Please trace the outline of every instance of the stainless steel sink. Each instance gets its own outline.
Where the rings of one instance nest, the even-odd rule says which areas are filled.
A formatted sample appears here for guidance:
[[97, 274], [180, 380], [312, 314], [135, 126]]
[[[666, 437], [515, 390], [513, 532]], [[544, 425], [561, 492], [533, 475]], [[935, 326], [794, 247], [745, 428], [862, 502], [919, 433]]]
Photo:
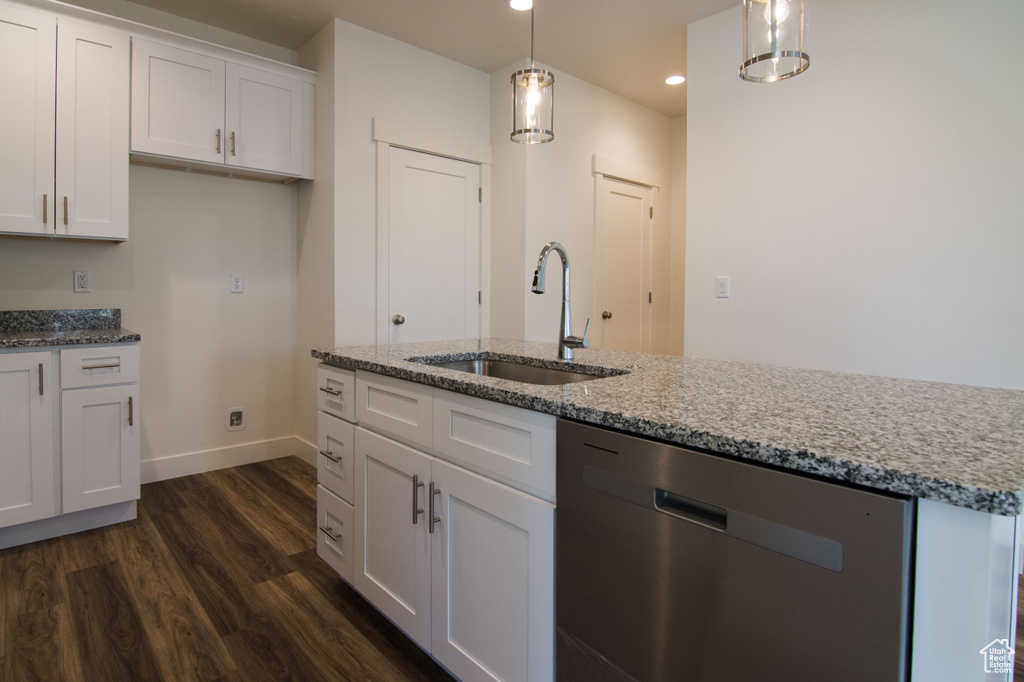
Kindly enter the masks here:
[[412, 361], [474, 374], [539, 385], [559, 385], [596, 379], [628, 373], [626, 371], [607, 368], [595, 368], [595, 372], [577, 371], [502, 359], [495, 359], [484, 357], [451, 360], [438, 358], [433, 358], [429, 357], [408, 358]]

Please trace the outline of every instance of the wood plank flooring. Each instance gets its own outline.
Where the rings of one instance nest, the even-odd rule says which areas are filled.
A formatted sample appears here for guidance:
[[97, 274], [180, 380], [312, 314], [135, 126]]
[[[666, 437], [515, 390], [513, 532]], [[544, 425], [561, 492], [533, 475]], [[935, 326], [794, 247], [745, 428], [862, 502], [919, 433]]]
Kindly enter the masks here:
[[137, 521], [0, 551], [0, 681], [136, 682], [385, 681], [453, 679], [340, 579], [316, 554], [316, 469], [297, 458], [292, 457], [143, 485]]

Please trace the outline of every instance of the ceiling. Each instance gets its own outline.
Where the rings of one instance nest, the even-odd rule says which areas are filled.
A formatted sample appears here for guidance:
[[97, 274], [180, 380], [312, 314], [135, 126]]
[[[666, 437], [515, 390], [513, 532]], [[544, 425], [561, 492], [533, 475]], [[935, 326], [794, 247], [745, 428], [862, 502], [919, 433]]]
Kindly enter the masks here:
[[[489, 73], [529, 57], [530, 13], [510, 9], [507, 0], [132, 0], [138, 4], [295, 50], [335, 17]], [[663, 79], [674, 74], [686, 74], [686, 25], [741, 4], [739, 0], [537, 0], [535, 8], [536, 61], [595, 85], [671, 117], [686, 113], [686, 85], [667, 86]]]

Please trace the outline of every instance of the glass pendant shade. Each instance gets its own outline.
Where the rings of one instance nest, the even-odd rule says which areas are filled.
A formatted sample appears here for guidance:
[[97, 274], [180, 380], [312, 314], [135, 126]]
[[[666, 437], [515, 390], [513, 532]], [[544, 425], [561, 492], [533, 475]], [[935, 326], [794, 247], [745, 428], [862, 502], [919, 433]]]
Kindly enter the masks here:
[[743, 0], [743, 55], [739, 74], [742, 79], [752, 82], [774, 82], [800, 74], [809, 67], [810, 59], [804, 48], [805, 28], [804, 5], [803, 0]]
[[513, 128], [510, 140], [524, 144], [536, 144], [548, 142], [554, 138], [553, 127], [553, 93], [554, 75], [545, 70], [533, 68], [518, 71], [513, 74], [511, 80], [513, 88]]

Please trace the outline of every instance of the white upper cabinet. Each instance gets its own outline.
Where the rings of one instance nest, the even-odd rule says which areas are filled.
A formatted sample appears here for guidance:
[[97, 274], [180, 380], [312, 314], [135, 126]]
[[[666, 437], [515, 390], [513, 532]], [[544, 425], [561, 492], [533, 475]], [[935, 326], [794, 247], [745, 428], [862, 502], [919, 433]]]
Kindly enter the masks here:
[[54, 152], [56, 48], [56, 18], [4, 6], [0, 6], [0, 109], [3, 113], [4, 123], [0, 128], [0, 231], [8, 233], [47, 235], [53, 234]]
[[132, 103], [131, 150], [173, 157], [185, 158], [214, 163], [224, 163], [223, 144], [225, 100], [225, 61], [163, 45], [135, 39], [132, 48]]
[[129, 36], [9, 6], [0, 6], [0, 107], [5, 123], [0, 129], [0, 233], [123, 240], [128, 238], [128, 162]]
[[172, 46], [134, 39], [132, 58], [132, 105], [131, 146], [132, 152], [297, 177], [312, 177], [312, 113], [314, 90], [312, 82], [223, 60]]

